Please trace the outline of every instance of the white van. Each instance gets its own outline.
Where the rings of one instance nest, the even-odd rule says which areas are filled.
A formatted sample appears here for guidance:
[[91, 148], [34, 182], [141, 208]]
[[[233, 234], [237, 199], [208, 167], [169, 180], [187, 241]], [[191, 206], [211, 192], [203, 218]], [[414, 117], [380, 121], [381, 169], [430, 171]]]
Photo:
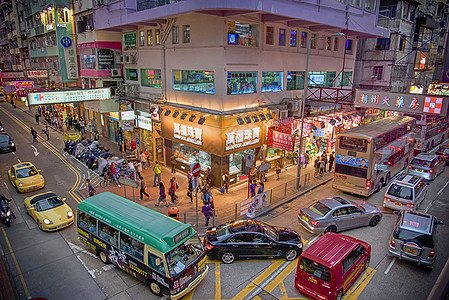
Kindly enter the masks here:
[[386, 192], [384, 199], [383, 206], [390, 208], [394, 210], [403, 210], [410, 209], [415, 210], [421, 205], [425, 198], [427, 193], [427, 184], [423, 178], [419, 176], [407, 174], [402, 174], [391, 183]]

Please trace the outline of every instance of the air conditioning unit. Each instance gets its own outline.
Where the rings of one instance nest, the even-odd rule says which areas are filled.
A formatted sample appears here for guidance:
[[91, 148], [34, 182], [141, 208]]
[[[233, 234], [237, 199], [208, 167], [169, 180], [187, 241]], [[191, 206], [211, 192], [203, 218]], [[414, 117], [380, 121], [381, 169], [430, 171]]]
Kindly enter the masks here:
[[115, 64], [123, 64], [123, 55], [115, 55]]
[[129, 54], [126, 54], [122, 55], [122, 63], [127, 64], [131, 63], [130, 62], [130, 56]]
[[121, 77], [121, 70], [117, 68], [113, 69], [111, 69], [111, 77]]
[[86, 30], [91, 31], [93, 30], [93, 26], [91, 25], [86, 25], [85, 29], [86, 27]]

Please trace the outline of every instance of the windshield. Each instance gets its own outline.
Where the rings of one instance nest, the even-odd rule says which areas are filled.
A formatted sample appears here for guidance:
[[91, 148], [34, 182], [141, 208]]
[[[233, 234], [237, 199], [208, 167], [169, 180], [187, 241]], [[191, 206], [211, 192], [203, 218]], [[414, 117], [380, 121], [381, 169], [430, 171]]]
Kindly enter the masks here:
[[7, 143], [11, 140], [10, 139], [8, 135], [0, 135], [0, 143]]
[[278, 240], [278, 236], [277, 231], [274, 227], [269, 224], [265, 223], [266, 222], [261, 222], [261, 225], [264, 230], [264, 231], [267, 236], [273, 240]]
[[318, 278], [327, 282], [330, 282], [331, 279], [330, 272], [329, 268], [326, 267], [307, 258], [303, 257], [300, 262], [300, 269], [312, 275], [317, 278]]
[[422, 247], [434, 248], [434, 245], [432, 236], [430, 235], [425, 234], [398, 227], [397, 227], [394, 233], [393, 232], [393, 237], [402, 241], [413, 241], [418, 242], [421, 246]]
[[330, 208], [325, 205], [319, 201], [317, 202], [308, 208], [313, 212], [319, 215], [319, 216], [323, 216], [327, 214], [330, 210]]
[[37, 211], [39, 212], [44, 211], [58, 207], [64, 204], [64, 202], [58, 197], [52, 197], [54, 198], [50, 198], [41, 200], [35, 204], [36, 208]]
[[181, 245], [171, 251], [167, 255], [167, 261], [169, 268], [170, 276], [175, 276], [183, 271], [193, 263], [204, 253], [204, 249], [202, 244], [197, 234], [196, 234]]
[[431, 162], [426, 160], [414, 158], [411, 164], [412, 165], [424, 167], [430, 168], [430, 164]]
[[401, 198], [407, 200], [412, 200], [413, 192], [412, 188], [396, 184], [392, 184], [389, 189], [388, 188], [387, 194], [392, 196]]
[[28, 168], [23, 168], [16, 170], [17, 176], [17, 178], [24, 178], [36, 175], [38, 174], [37, 170], [33, 167], [26, 167]]

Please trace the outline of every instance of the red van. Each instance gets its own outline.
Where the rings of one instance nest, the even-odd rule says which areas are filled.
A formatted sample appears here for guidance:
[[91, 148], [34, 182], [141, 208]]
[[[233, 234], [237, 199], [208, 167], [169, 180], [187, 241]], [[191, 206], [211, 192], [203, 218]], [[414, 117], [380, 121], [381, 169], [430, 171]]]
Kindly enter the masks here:
[[370, 261], [371, 247], [369, 244], [354, 238], [344, 235], [333, 233], [327, 233], [304, 251], [298, 261], [297, 270], [295, 276], [295, 288], [302, 294], [314, 299], [342, 299], [343, 295], [351, 286], [368, 266]]

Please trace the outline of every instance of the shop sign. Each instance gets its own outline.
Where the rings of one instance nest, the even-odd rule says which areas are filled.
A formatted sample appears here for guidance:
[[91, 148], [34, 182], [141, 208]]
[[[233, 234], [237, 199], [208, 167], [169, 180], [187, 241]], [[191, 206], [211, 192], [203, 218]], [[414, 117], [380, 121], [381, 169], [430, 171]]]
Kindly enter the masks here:
[[159, 107], [160, 106], [156, 105], [150, 104], [151, 119], [152, 117], [154, 120], [158, 120], [159, 122], [160, 118], [160, 117], [158, 113]]
[[438, 83], [440, 84], [430, 84], [428, 90], [428, 94], [435, 95], [442, 95], [449, 96], [449, 84], [444, 84]]
[[29, 93], [28, 96], [29, 104], [32, 105], [53, 104], [58, 103], [66, 103], [86, 101], [95, 100], [105, 100], [111, 98], [111, 93], [110, 88], [101, 88], [97, 89], [90, 89], [67, 91], [57, 91], [37, 93]]
[[202, 134], [202, 129], [200, 128], [195, 127], [182, 124], [181, 124], [174, 122], [174, 125], [173, 134], [175, 138], [180, 140], [189, 142], [196, 145], [203, 145]]
[[290, 124], [294, 121], [294, 117], [288, 117], [290, 118], [286, 118], [277, 120], [273, 120], [272, 123], [274, 125], [279, 125]]
[[30, 70], [25, 72], [27, 72], [27, 77], [30, 78], [44, 78], [48, 77], [48, 71], [46, 70]]
[[5, 79], [11, 79], [24, 78], [24, 73], [22, 72], [1, 72], [2, 78]]
[[124, 50], [132, 50], [136, 49], [137, 41], [137, 34], [135, 33], [126, 33], [128, 34], [124, 34]]
[[293, 135], [280, 132], [274, 130], [273, 135], [273, 147], [284, 150], [289, 151], [293, 151], [294, 147], [294, 142], [295, 140]]
[[225, 150], [226, 151], [232, 150], [248, 146], [259, 143], [260, 139], [260, 135], [261, 127], [255, 127], [251, 129], [238, 130], [237, 131], [226, 133], [226, 137]]
[[34, 88], [34, 81], [15, 81], [15, 85], [16, 89], [30, 89]]
[[152, 131], [152, 119], [140, 116], [137, 116], [137, 127], [151, 131]]
[[119, 121], [119, 112], [109, 112], [109, 116], [110, 118], [115, 120], [118, 121]]
[[427, 114], [441, 115], [446, 116], [448, 109], [448, 98], [443, 96], [439, 97], [435, 96], [412, 94], [392, 93], [361, 90], [357, 90], [356, 95], [355, 106], [380, 109], [384, 110], [420, 114], [422, 113]]
[[270, 190], [252, 197], [245, 200], [240, 203], [240, 216], [246, 215], [246, 216], [250, 218], [254, 218], [255, 217], [255, 213], [257, 210], [270, 204], [271, 196], [271, 190]]
[[122, 111], [120, 112], [121, 118], [121, 120], [134, 120], [135, 118], [135, 114], [133, 110], [128, 110], [130, 111]]
[[355, 157], [337, 154], [336, 157], [336, 163], [350, 166], [364, 168], [368, 168], [368, 159], [359, 158]]
[[64, 58], [66, 66], [66, 71], [67, 79], [70, 80], [78, 79], [78, 68], [76, 52], [75, 46], [72, 42], [68, 43], [69, 37], [63, 37], [60, 42], [63, 43], [64, 38], [66, 38], [65, 43], [66, 41], [66, 45], [62, 44], [64, 47], [63, 48]]

